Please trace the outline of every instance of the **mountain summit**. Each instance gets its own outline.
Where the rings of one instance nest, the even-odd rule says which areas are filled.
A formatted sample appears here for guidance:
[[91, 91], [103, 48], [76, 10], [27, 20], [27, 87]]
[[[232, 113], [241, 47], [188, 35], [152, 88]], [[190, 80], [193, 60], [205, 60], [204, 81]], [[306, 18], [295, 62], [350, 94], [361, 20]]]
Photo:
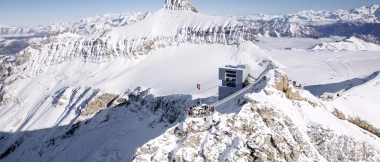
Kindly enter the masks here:
[[200, 12], [190, 3], [186, 0], [166, 0], [165, 5], [164, 3], [164, 8], [174, 10], [190, 10], [196, 13]]

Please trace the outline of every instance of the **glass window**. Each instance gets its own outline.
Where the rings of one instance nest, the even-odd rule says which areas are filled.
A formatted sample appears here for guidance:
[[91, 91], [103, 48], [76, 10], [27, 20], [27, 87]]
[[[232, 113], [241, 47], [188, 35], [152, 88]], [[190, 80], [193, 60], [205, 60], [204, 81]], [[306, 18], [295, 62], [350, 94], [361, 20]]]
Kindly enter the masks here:
[[236, 71], [226, 70], [226, 73], [229, 73], [236, 74]]

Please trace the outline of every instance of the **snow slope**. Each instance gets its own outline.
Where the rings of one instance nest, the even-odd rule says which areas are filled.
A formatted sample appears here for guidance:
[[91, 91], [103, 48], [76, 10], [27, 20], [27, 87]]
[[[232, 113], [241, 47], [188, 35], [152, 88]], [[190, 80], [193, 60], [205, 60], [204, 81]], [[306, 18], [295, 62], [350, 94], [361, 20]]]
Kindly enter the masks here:
[[266, 51], [307, 51], [311, 48], [314, 47], [322, 42], [331, 43], [335, 42], [335, 41], [344, 39], [344, 37], [329, 37], [316, 39], [308, 38], [290, 38], [285, 37], [281, 38], [271, 37], [258, 37], [255, 39], [259, 40], [256, 43], [260, 48]]
[[139, 21], [149, 16], [153, 13], [150, 10], [149, 12], [143, 13], [139, 12], [130, 14], [129, 13], [117, 14], [106, 14], [99, 16], [85, 18], [71, 23], [59, 22], [52, 23], [49, 25], [50, 29], [46, 36], [56, 36], [60, 35], [61, 36], [67, 33], [71, 33], [81, 35], [87, 35], [103, 31], [110, 28], [119, 27], [131, 24]]
[[[0, 159], [7, 161], [27, 160], [36, 161], [95, 161], [99, 160], [128, 161], [139, 146], [162, 133], [166, 128], [183, 119], [187, 108], [193, 104], [193, 97], [208, 97], [204, 101], [213, 100], [220, 82], [217, 78], [218, 68], [228, 64], [234, 65], [243, 63], [251, 65], [254, 69], [253, 73], [260, 73], [266, 65], [274, 63], [261, 49], [248, 40], [248, 36], [241, 27], [241, 23], [231, 19], [202, 15], [189, 10], [168, 9], [163, 8], [146, 18], [133, 24], [89, 35], [69, 34], [61, 37], [57, 36], [48, 37], [15, 55], [4, 58], [2, 64], [2, 74], [0, 121]], [[196, 91], [196, 84], [201, 84], [201, 91]]]
[[137, 58], [157, 49], [169, 46], [176, 46], [182, 43], [211, 44], [215, 43], [220, 44], [225, 44], [229, 45], [238, 44], [243, 41], [253, 41], [253, 35], [245, 31], [242, 24], [234, 20], [227, 18], [203, 15], [189, 10], [171, 10], [162, 8], [147, 18], [137, 23], [100, 32], [89, 35], [80, 36], [74, 33], [66, 33], [67, 35], [60, 37], [49, 37], [44, 40], [33, 55], [38, 55], [45, 56], [41, 53], [48, 53], [50, 57], [41, 58], [41, 61], [50, 64], [55, 64], [64, 61], [76, 59], [82, 59], [87, 61], [100, 62], [107, 61], [116, 58], [122, 57], [133, 58]]
[[363, 40], [355, 37], [351, 37], [348, 39], [343, 39], [342, 41], [331, 43], [321, 43], [316, 46], [310, 50], [317, 51], [359, 51], [363, 50], [374, 51], [380, 51], [380, 45], [374, 43], [366, 42]]
[[354, 117], [352, 118], [358, 117], [363, 120], [364, 120], [373, 125], [376, 126], [380, 125], [380, 121], [377, 114], [379, 114], [379, 107], [380, 103], [378, 99], [380, 92], [380, 79], [378, 71], [375, 75], [375, 77], [368, 82], [364, 84], [354, 88], [343, 94], [342, 97], [335, 99], [332, 103], [338, 110], [343, 112], [347, 117]]
[[332, 115], [327, 108], [307, 92], [299, 91], [304, 100], [298, 101], [289, 99], [281, 92], [274, 88], [277, 81], [282, 74], [277, 71], [270, 71], [268, 85], [258, 85], [253, 89], [259, 89], [245, 95], [245, 101], [239, 105], [239, 101], [232, 100], [224, 106], [223, 113], [216, 113], [212, 116], [204, 119], [188, 118], [184, 121], [169, 129], [162, 135], [150, 141], [137, 150], [133, 158], [134, 161], [250, 161], [258, 160], [263, 161], [358, 161], [379, 161], [379, 138], [375, 138], [359, 128]]

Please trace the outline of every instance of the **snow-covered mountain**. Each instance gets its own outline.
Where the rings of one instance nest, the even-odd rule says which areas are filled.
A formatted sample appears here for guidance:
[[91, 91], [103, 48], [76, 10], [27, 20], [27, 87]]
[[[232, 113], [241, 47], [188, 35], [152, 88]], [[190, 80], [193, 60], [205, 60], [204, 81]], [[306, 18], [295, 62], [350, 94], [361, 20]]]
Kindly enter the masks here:
[[[108, 16], [85, 20], [75, 25], [67, 25], [69, 30], [59, 30], [29, 46], [15, 55], [0, 56], [0, 161], [256, 161], [380, 161], [379, 121], [364, 119], [368, 116], [362, 114], [360, 119], [345, 110], [350, 108], [338, 102], [328, 103], [318, 99], [309, 92], [294, 87], [285, 73], [277, 68], [288, 69], [270, 56], [255, 44], [254, 34], [245, 22], [240, 22], [230, 18], [204, 15], [186, 0], [166, 0], [163, 7], [147, 16], [143, 14], [115, 22], [115, 28], [102, 22], [120, 20], [117, 16]], [[214, 115], [205, 119], [190, 118], [186, 116], [188, 108], [198, 101], [209, 104], [218, 101], [218, 88], [220, 84], [218, 68], [238, 64], [247, 64], [252, 67], [251, 75], [259, 79], [255, 84], [226, 102], [218, 106]], [[291, 59], [291, 65], [302, 63], [319, 68], [319, 64], [312, 61], [297, 60], [288, 56], [282, 56]], [[307, 29], [300, 26], [284, 25], [283, 30], [295, 35], [300, 32], [294, 30]], [[332, 55], [336, 57], [332, 52], [326, 54], [316, 53], [313, 57]], [[331, 70], [322, 68], [318, 69], [335, 77]], [[314, 75], [315, 70], [310, 74], [310, 70], [300, 66], [308, 75]], [[368, 112], [376, 108], [376, 104], [362, 112]], [[296, 57], [307, 56], [303, 52]], [[268, 65], [273, 65], [274, 69], [267, 69]], [[363, 101], [359, 97], [355, 97], [357, 102]], [[196, 84], [201, 85], [201, 90], [197, 89]], [[378, 83], [370, 82], [369, 87]], [[375, 59], [372, 65], [378, 65]], [[376, 88], [372, 94], [376, 94]]]
[[[45, 37], [41, 42], [32, 45], [13, 56], [3, 56], [1, 60], [0, 125], [0, 160], [9, 161], [80, 161], [129, 161], [138, 147], [163, 133], [167, 128], [184, 119], [187, 108], [193, 104], [192, 97], [205, 97], [204, 101], [213, 101], [219, 82], [216, 69], [225, 65], [248, 64], [260, 73], [266, 65], [276, 63], [251, 41], [250, 35], [245, 31], [240, 22], [223, 17], [209, 16], [194, 12], [194, 8], [186, 7], [187, 1], [168, 1], [165, 6], [148, 17], [135, 23], [88, 35], [60, 36]], [[200, 83], [205, 91], [200, 92], [193, 86]]]
[[374, 51], [380, 51], [380, 45], [369, 42], [367, 42], [361, 39], [357, 38], [353, 36], [347, 39], [343, 39], [342, 41], [339, 41], [331, 43], [321, 43], [310, 49], [313, 51], [359, 51], [363, 50]]
[[241, 102], [234, 101], [218, 109], [223, 114], [217, 113], [211, 117], [198, 119], [188, 118], [184, 121], [169, 129], [163, 134], [145, 144], [137, 150], [133, 158], [134, 161], [252, 161], [376, 161], [380, 160], [379, 140], [377, 136], [363, 131], [360, 127], [340, 119], [330, 113], [331, 107], [322, 104], [306, 91], [295, 90], [293, 86], [288, 84], [286, 75], [279, 71], [269, 71], [266, 83], [252, 87], [252, 93], [248, 93], [244, 98], [240, 98]]
[[283, 37], [304, 38], [319, 38], [326, 37], [326, 35], [322, 34], [310, 27], [300, 25], [296, 24], [279, 22], [270, 22], [272, 23], [264, 22], [256, 22], [242, 21], [240, 22], [244, 23], [247, 28], [254, 34], [258, 37]]
[[359, 8], [350, 10], [324, 11], [305, 10], [294, 14], [278, 15], [257, 14], [253, 15], [237, 16], [227, 16], [247, 24], [251, 27], [252, 31], [259, 36], [284, 37], [318, 38], [334, 35], [346, 36], [350, 36], [355, 33], [366, 34], [370, 34], [378, 36], [377, 27], [373, 23], [377, 24], [380, 23], [380, 6], [375, 4], [367, 7], [363, 6]]
[[34, 52], [41, 53], [49, 53], [49, 56], [40, 61], [49, 64], [74, 59], [81, 59], [98, 62], [105, 61], [113, 58], [122, 57], [133, 58], [142, 56], [156, 49], [174, 45], [176, 46], [183, 43], [208, 44], [223, 44], [230, 45], [237, 44], [242, 41], [254, 41], [254, 36], [244, 28], [243, 24], [237, 21], [228, 18], [208, 16], [196, 13], [191, 10], [182, 10], [162, 8], [150, 16], [140, 21], [139, 24], [132, 24], [110, 30], [106, 30], [89, 35], [81, 35], [66, 31], [62, 34], [58, 34], [53, 37], [49, 37], [40, 44]]
[[31, 43], [40, 41], [42, 39], [38, 38], [32, 38], [34, 39], [27, 38], [23, 38], [7, 39], [9, 38], [1, 39], [0, 37], [0, 55], [9, 55], [16, 54], [22, 50], [28, 47]]
[[362, 6], [358, 8], [350, 10], [323, 11], [305, 10], [294, 14], [278, 15], [271, 15], [261, 14], [242, 16], [232, 16], [236, 19], [240, 21], [263, 22], [269, 22], [273, 21], [278, 22], [283, 22], [296, 23], [302, 25], [307, 25], [305, 26], [311, 25], [315, 26], [322, 25], [347, 22], [354, 23], [352, 22], [361, 23], [380, 23], [380, 9], [379, 5], [375, 4], [371, 6]]
[[107, 14], [99, 16], [85, 18], [81, 20], [70, 23], [60, 22], [53, 23], [48, 26], [50, 26], [50, 30], [47, 34], [48, 37], [60, 35], [58, 34], [70, 34], [87, 35], [92, 34], [103, 31], [110, 28], [119, 27], [134, 23], [143, 19], [150, 16], [153, 13], [150, 11], [145, 13], [138, 12], [140, 13], [134, 13], [130, 14], [126, 13], [122, 14]]
[[38, 37], [44, 36], [49, 29], [45, 26], [27, 27], [14, 27], [10, 26], [0, 25], [0, 37]]
[[24, 49], [31, 44], [35, 44], [42, 40], [41, 38], [46, 36], [49, 37], [73, 37], [93, 34], [98, 32], [102, 32], [106, 30], [111, 28], [123, 26], [134, 23], [143, 19], [147, 17], [153, 13], [149, 11], [145, 13], [121, 14], [107, 14], [99, 16], [85, 18], [81, 20], [73, 22], [60, 22], [52, 23], [46, 26], [40, 26], [28, 28], [1, 26], [0, 27], [0, 38], [3, 37], [3, 40], [0, 40], [0, 55], [5, 55], [14, 54]]

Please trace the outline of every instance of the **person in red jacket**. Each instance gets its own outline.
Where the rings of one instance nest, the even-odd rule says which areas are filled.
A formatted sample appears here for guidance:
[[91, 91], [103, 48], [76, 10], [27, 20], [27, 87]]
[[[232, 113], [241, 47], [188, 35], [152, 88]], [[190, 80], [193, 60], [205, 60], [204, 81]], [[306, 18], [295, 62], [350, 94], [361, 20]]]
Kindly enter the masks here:
[[194, 112], [193, 113], [192, 107], [191, 107], [188, 112], [189, 116], [192, 116]]
[[211, 106], [211, 112], [214, 113], [215, 109], [214, 105], [212, 108]]

